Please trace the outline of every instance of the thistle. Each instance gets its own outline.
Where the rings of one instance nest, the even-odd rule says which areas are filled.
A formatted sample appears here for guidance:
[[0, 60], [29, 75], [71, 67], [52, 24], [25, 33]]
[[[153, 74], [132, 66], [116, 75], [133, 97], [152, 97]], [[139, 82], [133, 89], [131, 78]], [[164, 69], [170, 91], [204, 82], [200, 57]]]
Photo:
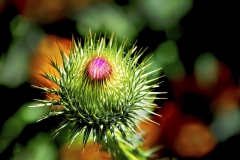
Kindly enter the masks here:
[[63, 128], [69, 125], [72, 126], [70, 134], [71, 144], [77, 135], [83, 134], [83, 143], [84, 147], [92, 134], [94, 143], [108, 142], [110, 138], [116, 143], [118, 139], [122, 139], [132, 144], [126, 133], [130, 132], [136, 134], [135, 128], [139, 128], [137, 124], [138, 121], [148, 121], [154, 123], [146, 114], [155, 114], [152, 110], [156, 106], [153, 102], [161, 92], [154, 92], [153, 88], [159, 84], [153, 84], [158, 78], [148, 80], [149, 75], [156, 71], [147, 72], [147, 70], [152, 63], [146, 64], [149, 59], [144, 60], [138, 64], [138, 62], [144, 51], [141, 50], [137, 52], [135, 44], [128, 52], [124, 52], [124, 48], [127, 40], [123, 40], [121, 45], [117, 46], [117, 41], [113, 33], [107, 43], [106, 36], [97, 38], [90, 33], [86, 37], [83, 46], [80, 42], [76, 43], [73, 39], [69, 55], [68, 57], [60, 47], [59, 47], [63, 62], [62, 66], [49, 57], [50, 63], [57, 71], [60, 76], [58, 79], [54, 74], [50, 74], [46, 72], [42, 76], [56, 84], [59, 88], [51, 87], [52, 88], [34, 86], [43, 90], [47, 93], [58, 95], [59, 99], [39, 100], [40, 104], [35, 105], [34, 107], [48, 106], [53, 108], [49, 114], [39, 119], [40, 120], [57, 115], [62, 120], [58, 127], [54, 132], [56, 136]]

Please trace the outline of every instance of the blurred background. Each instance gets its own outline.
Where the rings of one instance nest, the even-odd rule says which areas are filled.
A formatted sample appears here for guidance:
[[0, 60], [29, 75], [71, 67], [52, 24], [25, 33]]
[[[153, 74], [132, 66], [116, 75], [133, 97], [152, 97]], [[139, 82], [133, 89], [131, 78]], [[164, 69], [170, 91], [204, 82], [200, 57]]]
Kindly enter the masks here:
[[47, 114], [47, 110], [26, 107], [32, 104], [34, 99], [42, 99], [47, 98], [42, 91], [32, 88], [31, 84], [48, 86], [51, 84], [35, 73], [43, 73], [42, 69], [48, 72], [51, 67], [47, 62], [47, 55], [56, 58], [60, 63], [61, 59], [56, 42], [67, 52], [70, 46], [71, 38], [83, 38], [90, 28], [94, 33], [105, 33], [109, 35], [114, 32], [120, 43], [123, 38], [128, 37], [127, 50], [137, 41], [138, 48], [148, 48], [141, 59], [152, 56], [151, 62], [153, 63], [149, 70], [163, 68], [150, 78], [166, 75], [159, 80], [163, 82], [157, 90], [168, 93], [161, 96], [169, 99], [155, 101], [161, 108], [154, 111], [163, 117], [151, 117], [162, 125], [158, 126], [141, 123], [140, 125], [146, 133], [145, 137], [146, 141], [141, 148], [150, 148], [156, 146], [161, 146], [160, 150], [156, 152], [157, 159], [166, 160], [183, 160], [194, 159], [199, 160], [228, 159], [240, 159], [239, 149], [240, 139], [240, 93], [239, 86], [240, 68], [238, 30], [236, 24], [239, 18], [235, 4], [224, 1], [212, 2], [205, 0], [198, 1], [188, 0], [58, 0], [0, 0], [0, 108], [0, 159], [29, 160], [66, 160], [108, 159], [109, 155], [105, 152], [95, 153], [92, 144], [88, 145], [83, 155], [77, 146], [72, 146], [68, 149], [62, 145], [61, 138], [53, 140], [51, 133], [58, 123], [57, 118], [52, 118], [36, 123], [39, 117]]

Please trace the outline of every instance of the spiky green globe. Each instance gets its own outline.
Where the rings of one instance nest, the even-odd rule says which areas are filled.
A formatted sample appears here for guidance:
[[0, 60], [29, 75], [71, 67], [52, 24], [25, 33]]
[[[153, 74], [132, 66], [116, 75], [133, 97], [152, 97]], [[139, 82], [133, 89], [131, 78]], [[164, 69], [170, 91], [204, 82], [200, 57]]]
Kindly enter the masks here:
[[58, 63], [50, 59], [52, 66], [56, 69], [61, 78], [46, 73], [42, 76], [58, 85], [58, 88], [37, 87], [49, 93], [55, 94], [59, 96], [59, 100], [54, 99], [48, 100], [38, 100], [42, 103], [35, 106], [54, 106], [58, 108], [52, 111], [46, 116], [41, 118], [40, 120], [57, 115], [63, 120], [55, 131], [56, 135], [65, 127], [69, 125], [73, 126], [69, 137], [73, 140], [79, 133], [83, 134], [83, 144], [86, 145], [90, 134], [92, 134], [94, 142], [99, 143], [103, 140], [106, 144], [109, 134], [111, 139], [116, 141], [119, 137], [131, 143], [127, 137], [126, 132], [132, 132], [136, 134], [137, 121], [142, 121], [147, 120], [153, 122], [146, 116], [138, 113], [140, 112], [155, 114], [151, 110], [156, 105], [152, 102], [156, 99], [156, 95], [161, 93], [152, 91], [157, 84], [152, 84], [156, 79], [149, 80], [147, 76], [156, 71], [146, 72], [150, 65], [145, 63], [149, 60], [145, 60], [138, 64], [139, 59], [144, 51], [135, 52], [137, 46], [133, 46], [128, 52], [124, 52], [126, 41], [125, 39], [120, 46], [117, 45], [117, 41], [113, 34], [110, 39], [106, 43], [106, 37], [96, 39], [96, 36], [92, 37], [91, 31], [85, 38], [84, 45], [78, 44], [73, 40], [69, 56], [66, 55], [60, 47], [60, 51], [63, 61], [63, 66], [59, 66]]

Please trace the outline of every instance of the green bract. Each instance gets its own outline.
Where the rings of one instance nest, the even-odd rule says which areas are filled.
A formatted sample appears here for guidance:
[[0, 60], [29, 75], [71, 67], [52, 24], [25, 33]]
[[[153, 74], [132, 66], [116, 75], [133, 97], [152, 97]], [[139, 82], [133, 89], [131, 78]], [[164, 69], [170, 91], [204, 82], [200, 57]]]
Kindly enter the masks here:
[[91, 134], [95, 143], [99, 143], [102, 141], [106, 143], [109, 138], [116, 142], [119, 137], [132, 144], [126, 135], [126, 132], [132, 132], [137, 135], [135, 128], [138, 127], [136, 123], [140, 120], [143, 121], [147, 120], [156, 123], [144, 115], [155, 114], [152, 110], [156, 105], [152, 102], [156, 99], [156, 95], [162, 93], [151, 90], [158, 85], [153, 83], [157, 79], [147, 79], [149, 75], [156, 71], [146, 72], [151, 64], [146, 64], [147, 59], [138, 64], [139, 59], [144, 51], [135, 52], [137, 46], [133, 46], [128, 52], [124, 52], [125, 40], [118, 47], [117, 41], [113, 34], [110, 39], [106, 43], [106, 37], [96, 39], [96, 36], [92, 37], [91, 32], [86, 36], [83, 47], [79, 41], [78, 45], [73, 39], [69, 57], [60, 48], [60, 52], [63, 60], [63, 65], [59, 67], [58, 63], [51, 59], [50, 60], [51, 65], [59, 72], [60, 78], [46, 73], [42, 76], [58, 85], [58, 88], [37, 87], [49, 93], [55, 94], [59, 96], [59, 100], [54, 99], [48, 100], [37, 100], [42, 103], [35, 106], [53, 106], [57, 109], [51, 111], [47, 116], [41, 118], [40, 120], [56, 115], [62, 119], [58, 129], [55, 130], [56, 135], [65, 127], [69, 125], [73, 126], [69, 137], [73, 140], [79, 134], [83, 134], [83, 144], [86, 144]]

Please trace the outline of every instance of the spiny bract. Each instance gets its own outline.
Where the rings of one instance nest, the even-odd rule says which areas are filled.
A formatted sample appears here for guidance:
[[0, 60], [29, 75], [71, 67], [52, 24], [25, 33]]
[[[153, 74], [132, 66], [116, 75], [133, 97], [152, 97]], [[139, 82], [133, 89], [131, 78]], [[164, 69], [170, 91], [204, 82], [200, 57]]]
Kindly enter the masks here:
[[55, 131], [56, 136], [66, 125], [72, 125], [72, 129], [70, 135], [71, 143], [79, 133], [83, 134], [83, 145], [85, 146], [91, 134], [92, 134], [94, 142], [99, 144], [102, 141], [107, 143], [108, 135], [114, 141], [120, 138], [130, 143], [132, 142], [126, 137], [126, 132], [130, 132], [137, 134], [135, 130], [137, 121], [142, 121], [147, 120], [156, 123], [138, 111], [154, 114], [151, 110], [156, 106], [153, 102], [156, 98], [157, 94], [161, 94], [163, 92], [155, 92], [151, 90], [158, 85], [153, 83], [156, 79], [147, 80], [148, 76], [155, 71], [148, 72], [146, 71], [151, 64], [145, 64], [149, 60], [145, 59], [142, 63], [138, 64], [138, 61], [144, 51], [135, 52], [136, 48], [134, 45], [128, 52], [124, 52], [124, 48], [127, 40], [123, 40], [121, 45], [117, 47], [117, 39], [112, 35], [109, 40], [105, 36], [96, 40], [96, 34], [93, 38], [91, 32], [86, 36], [83, 47], [79, 41], [78, 45], [73, 39], [69, 55], [68, 57], [59, 46], [63, 62], [62, 66], [50, 58], [50, 64], [56, 69], [60, 76], [60, 78], [45, 72], [45, 78], [57, 84], [58, 88], [37, 87], [49, 93], [60, 96], [58, 100], [54, 99], [46, 100], [36, 100], [42, 102], [33, 107], [50, 106], [54, 106], [52, 111], [48, 115], [41, 118], [40, 120], [57, 115], [63, 120]]

